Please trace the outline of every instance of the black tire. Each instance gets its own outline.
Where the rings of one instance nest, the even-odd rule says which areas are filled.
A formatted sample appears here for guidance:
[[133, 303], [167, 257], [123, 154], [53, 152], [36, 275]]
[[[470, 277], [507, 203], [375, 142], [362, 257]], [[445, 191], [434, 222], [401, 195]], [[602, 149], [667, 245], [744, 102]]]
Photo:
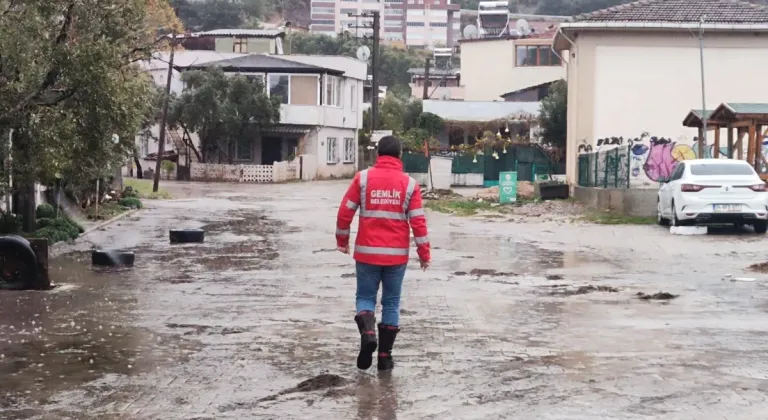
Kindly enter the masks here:
[[132, 267], [135, 262], [135, 252], [115, 250], [92, 250], [92, 266], [111, 267]]
[[768, 222], [764, 221], [757, 221], [753, 226], [755, 233], [760, 234], [765, 234], [768, 230]]
[[9, 289], [29, 289], [34, 287], [37, 283], [38, 273], [37, 258], [28, 241], [20, 236], [2, 236], [0, 239], [0, 288]]
[[657, 224], [663, 226], [667, 226], [670, 224], [670, 220], [665, 218], [662, 216], [660, 199], [659, 201], [657, 198]]
[[175, 230], [170, 230], [169, 237], [171, 243], [203, 243], [205, 235], [203, 229], [177, 229]]

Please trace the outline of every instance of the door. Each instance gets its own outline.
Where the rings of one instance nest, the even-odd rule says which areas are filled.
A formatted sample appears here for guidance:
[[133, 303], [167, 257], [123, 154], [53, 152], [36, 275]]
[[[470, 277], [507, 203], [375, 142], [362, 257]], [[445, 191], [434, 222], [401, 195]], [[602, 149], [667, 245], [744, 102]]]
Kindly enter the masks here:
[[282, 160], [282, 139], [278, 137], [270, 137], [266, 136], [262, 138], [262, 165], [271, 165]]

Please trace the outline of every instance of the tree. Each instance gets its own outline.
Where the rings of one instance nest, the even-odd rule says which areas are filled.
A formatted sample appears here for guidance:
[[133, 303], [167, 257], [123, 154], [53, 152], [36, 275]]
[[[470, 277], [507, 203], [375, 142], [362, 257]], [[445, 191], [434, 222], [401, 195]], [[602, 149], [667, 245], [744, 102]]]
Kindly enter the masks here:
[[254, 136], [258, 135], [260, 129], [280, 122], [280, 96], [267, 97], [263, 86], [258, 80], [251, 80], [242, 75], [228, 76], [219, 69], [213, 69], [209, 71], [193, 71], [184, 73], [182, 77], [187, 89], [173, 102], [169, 114], [169, 126], [179, 126], [189, 132], [195, 132], [199, 134], [202, 161], [221, 160], [231, 163], [235, 160], [236, 148], [243, 145], [250, 146]]
[[542, 140], [548, 145], [564, 149], [566, 147], [567, 127], [567, 82], [564, 80], [558, 80], [550, 86], [549, 93], [541, 102], [541, 106], [539, 118]]
[[24, 209], [26, 230], [34, 228], [34, 182], [50, 183], [59, 178], [75, 190], [95, 179], [105, 176], [110, 164], [119, 164], [133, 146], [134, 135], [145, 112], [150, 91], [150, 80], [141, 70], [131, 64], [148, 57], [162, 45], [163, 32], [181, 28], [166, 0], [27, 0], [23, 2], [0, 0], [0, 138], [7, 139], [10, 129], [14, 130], [12, 170], [17, 193], [24, 193], [28, 199]]

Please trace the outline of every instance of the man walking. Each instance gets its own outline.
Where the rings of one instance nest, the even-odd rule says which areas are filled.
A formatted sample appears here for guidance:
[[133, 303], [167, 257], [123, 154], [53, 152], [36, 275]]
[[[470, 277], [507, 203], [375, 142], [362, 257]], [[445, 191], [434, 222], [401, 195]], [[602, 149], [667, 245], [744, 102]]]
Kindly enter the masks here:
[[338, 250], [349, 254], [350, 227], [357, 209], [360, 208], [358, 232], [354, 248], [357, 282], [355, 319], [361, 336], [360, 351], [357, 360], [358, 369], [367, 369], [372, 365], [373, 355], [377, 348], [375, 310], [379, 283], [382, 284], [382, 321], [378, 326], [379, 337], [378, 370], [391, 370], [394, 365], [391, 353], [399, 329], [399, 312], [402, 284], [409, 256], [410, 240], [409, 224], [412, 229], [422, 270], [426, 270], [430, 263], [430, 246], [427, 235], [427, 228], [420, 189], [416, 181], [403, 172], [401, 142], [391, 135], [381, 139], [378, 144], [378, 157], [374, 166], [357, 174], [342, 200], [337, 217], [336, 237]]

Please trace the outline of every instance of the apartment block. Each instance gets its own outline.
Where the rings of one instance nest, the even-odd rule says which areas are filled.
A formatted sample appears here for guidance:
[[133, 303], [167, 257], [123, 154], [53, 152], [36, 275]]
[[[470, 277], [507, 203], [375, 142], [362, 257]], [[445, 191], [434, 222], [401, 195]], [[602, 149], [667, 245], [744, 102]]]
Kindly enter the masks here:
[[346, 32], [353, 36], [361, 37], [373, 35], [370, 28], [354, 28], [369, 23], [371, 19], [351, 17], [348, 15], [379, 11], [381, 18], [381, 32], [382, 42], [394, 46], [421, 48], [432, 48], [438, 46], [452, 46], [459, 37], [460, 29], [460, 10], [458, 4], [451, 4], [450, 0], [369, 0], [327, 0], [323, 1], [311, 1], [311, 32], [333, 36]]

